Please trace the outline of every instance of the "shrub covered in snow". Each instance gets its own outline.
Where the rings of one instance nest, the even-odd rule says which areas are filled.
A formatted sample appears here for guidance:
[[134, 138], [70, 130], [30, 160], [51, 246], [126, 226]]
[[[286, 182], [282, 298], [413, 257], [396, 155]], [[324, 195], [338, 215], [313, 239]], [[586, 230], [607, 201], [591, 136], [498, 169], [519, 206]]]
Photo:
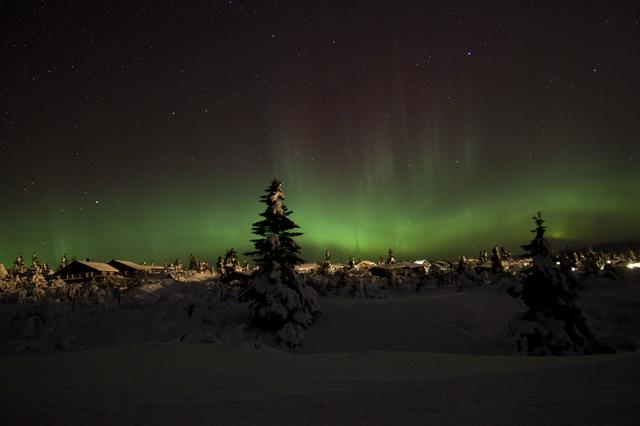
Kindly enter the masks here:
[[[46, 285], [34, 286], [30, 277], [17, 277], [11, 280], [0, 280], [0, 298], [4, 303], [0, 307], [0, 352], [35, 352], [79, 349], [114, 343], [133, 343], [147, 340], [193, 342], [213, 342], [245, 339], [241, 325], [246, 323], [247, 316], [242, 306], [236, 303], [240, 288], [216, 279], [183, 282], [172, 279], [142, 280], [135, 278], [121, 278], [98, 281], [67, 283], [62, 280], [51, 281]], [[235, 317], [225, 318], [226, 312], [232, 312]], [[34, 297], [39, 291], [42, 296]]]
[[9, 275], [8, 271], [7, 270], [4, 265], [5, 264], [0, 263], [0, 280], [2, 280], [6, 279]]

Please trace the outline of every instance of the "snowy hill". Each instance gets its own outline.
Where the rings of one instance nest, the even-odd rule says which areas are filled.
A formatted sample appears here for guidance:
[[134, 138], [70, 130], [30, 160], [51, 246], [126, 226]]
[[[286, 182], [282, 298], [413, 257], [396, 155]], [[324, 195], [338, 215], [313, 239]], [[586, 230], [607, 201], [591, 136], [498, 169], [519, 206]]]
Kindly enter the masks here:
[[421, 424], [463, 425], [468, 424], [517, 425], [633, 424], [640, 414], [640, 353], [587, 357], [537, 357], [481, 356], [416, 352], [375, 352], [296, 354], [274, 351], [233, 351], [216, 344], [171, 344], [147, 343], [86, 351], [3, 359], [0, 369], [3, 385], [0, 392], [3, 403], [3, 423], [8, 424], [182, 424], [256, 424], [291, 425], [360, 424], [364, 425]]
[[640, 281], [636, 273], [620, 279], [592, 278], [581, 283], [579, 304], [595, 333], [621, 351], [614, 355], [551, 357], [512, 356], [511, 342], [501, 334], [512, 316], [525, 309], [520, 299], [509, 296], [502, 286], [484, 286], [462, 289], [456, 286], [421, 288], [419, 292], [374, 299], [338, 296], [320, 298], [324, 316], [308, 330], [306, 346], [294, 352], [267, 346], [259, 336], [247, 331], [247, 305], [233, 301], [238, 290], [212, 279], [149, 282], [116, 295], [97, 286], [76, 303], [0, 303], [0, 347], [4, 355], [0, 363], [1, 391], [4, 424], [359, 424], [629, 424], [640, 415], [640, 354], [632, 351], [640, 338]]

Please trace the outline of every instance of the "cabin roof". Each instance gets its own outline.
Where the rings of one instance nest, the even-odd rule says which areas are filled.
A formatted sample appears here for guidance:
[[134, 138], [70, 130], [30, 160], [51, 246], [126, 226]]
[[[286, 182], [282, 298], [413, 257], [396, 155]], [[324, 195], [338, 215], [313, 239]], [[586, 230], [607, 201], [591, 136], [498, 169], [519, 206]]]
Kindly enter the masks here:
[[104, 272], [119, 272], [117, 269], [106, 263], [98, 262], [82, 261], [76, 260], [76, 262], [78, 262], [87, 266], [93, 269]]
[[415, 269], [422, 268], [425, 266], [424, 265], [416, 263], [410, 262], [397, 262], [399, 263], [380, 265], [376, 266], [379, 267], [391, 270], [400, 269]]
[[109, 262], [109, 264], [113, 267], [113, 263], [117, 263], [139, 271], [144, 271], [147, 269], [146, 267], [131, 261], [115, 259], [114, 259]]
[[70, 270], [74, 268], [74, 265], [82, 265], [86, 267], [95, 271], [119, 273], [119, 270], [105, 263], [99, 262], [95, 262], [78, 260], [74, 260], [66, 266], [55, 273], [55, 275], [59, 275], [61, 272]]
[[152, 270], [163, 270], [166, 268], [162, 265], [141, 265], [145, 268]]

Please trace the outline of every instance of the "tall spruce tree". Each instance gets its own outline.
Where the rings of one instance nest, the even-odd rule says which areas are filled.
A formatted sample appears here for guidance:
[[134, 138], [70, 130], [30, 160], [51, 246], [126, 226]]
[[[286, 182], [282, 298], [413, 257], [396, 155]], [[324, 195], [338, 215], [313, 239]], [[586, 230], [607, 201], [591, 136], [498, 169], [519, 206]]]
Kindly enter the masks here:
[[298, 346], [304, 341], [304, 329], [313, 324], [320, 314], [315, 291], [306, 285], [299, 273], [295, 272], [295, 265], [302, 263], [302, 259], [299, 257], [300, 247], [293, 239], [303, 234], [295, 230], [299, 228], [289, 217], [291, 213], [285, 204], [282, 183], [274, 179], [259, 200], [266, 204], [266, 210], [260, 214], [264, 219], [253, 224], [253, 233], [260, 237], [252, 241], [256, 250], [244, 254], [254, 257], [258, 270], [243, 297], [251, 302], [250, 307], [253, 323], [258, 327], [274, 333], [278, 341], [292, 347]]
[[542, 219], [541, 212], [537, 212], [537, 216], [532, 217], [536, 224], [536, 228], [530, 231], [535, 234], [534, 239], [528, 244], [520, 246], [531, 256], [533, 263], [532, 267], [526, 272], [523, 284], [522, 297], [526, 305], [534, 312], [552, 308], [557, 300], [561, 300], [566, 303], [575, 299], [575, 295], [569, 288], [563, 275], [559, 274], [551, 256], [552, 250], [550, 243], [544, 236], [546, 231], [545, 220]]
[[525, 331], [519, 333], [518, 349], [531, 355], [544, 354], [558, 355], [579, 352], [588, 354], [613, 352], [611, 348], [597, 341], [588, 326], [584, 317], [575, 302], [577, 295], [569, 288], [567, 278], [556, 265], [552, 258], [552, 247], [544, 236], [546, 229], [542, 215], [540, 211], [533, 218], [537, 227], [531, 231], [536, 236], [530, 243], [522, 246], [532, 258], [534, 264], [524, 273], [522, 297], [529, 310], [519, 317], [520, 319], [536, 326], [525, 326]]

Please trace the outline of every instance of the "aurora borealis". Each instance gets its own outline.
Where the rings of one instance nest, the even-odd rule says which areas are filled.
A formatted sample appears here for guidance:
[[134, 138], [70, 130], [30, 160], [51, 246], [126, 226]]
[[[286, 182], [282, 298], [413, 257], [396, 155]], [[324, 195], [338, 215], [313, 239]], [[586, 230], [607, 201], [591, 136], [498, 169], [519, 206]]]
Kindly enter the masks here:
[[482, 2], [345, 1], [221, 2], [142, 1], [83, 4], [26, 1], [0, 3], [2, 44], [0, 48], [0, 263], [10, 264], [19, 250], [27, 259], [33, 251], [54, 265], [62, 254], [101, 259], [122, 258], [160, 262], [192, 253], [210, 262], [233, 246], [240, 252], [250, 249], [251, 228], [262, 208], [257, 199], [272, 178], [282, 179], [292, 218], [301, 228], [302, 257], [318, 260], [327, 248], [341, 261], [351, 255], [376, 259], [392, 247], [400, 259], [469, 255], [499, 243], [516, 252], [518, 245], [529, 240], [533, 213], [543, 210], [551, 236], [564, 244], [585, 244], [640, 238], [640, 7], [631, 1], [586, 5], [581, 2]]

